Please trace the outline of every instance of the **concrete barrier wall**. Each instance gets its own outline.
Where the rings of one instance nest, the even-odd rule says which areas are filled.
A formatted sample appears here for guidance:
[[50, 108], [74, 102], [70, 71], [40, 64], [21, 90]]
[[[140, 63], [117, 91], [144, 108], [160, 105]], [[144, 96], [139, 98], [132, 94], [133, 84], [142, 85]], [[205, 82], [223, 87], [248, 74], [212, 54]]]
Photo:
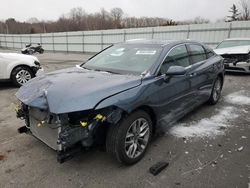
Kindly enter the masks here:
[[98, 52], [111, 44], [125, 41], [131, 39], [145, 38], [146, 39], [191, 39], [200, 41], [212, 47], [218, 45], [223, 40], [227, 38], [244, 37], [250, 37], [250, 21], [243, 21], [239, 22], [223, 23], [189, 25], [173, 26], [152, 27], [144, 28], [121, 29], [111, 30], [84, 31], [70, 32], [47, 33], [37, 34], [20, 34], [16, 35], [8, 34], [0, 34], [0, 47], [19, 49], [30, 43], [34, 44], [41, 43], [46, 51], [63, 52]]

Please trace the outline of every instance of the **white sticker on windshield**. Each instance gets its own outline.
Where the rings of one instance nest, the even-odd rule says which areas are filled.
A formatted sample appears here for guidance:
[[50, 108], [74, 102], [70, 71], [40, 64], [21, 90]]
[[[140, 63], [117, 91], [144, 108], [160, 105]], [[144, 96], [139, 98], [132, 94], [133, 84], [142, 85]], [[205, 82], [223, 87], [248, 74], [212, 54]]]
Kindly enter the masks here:
[[124, 53], [125, 48], [119, 48], [115, 50], [116, 51], [110, 54], [112, 56], [122, 56]]
[[125, 50], [125, 48], [120, 48], [116, 49], [116, 51], [120, 52]]
[[156, 50], [140, 50], [136, 52], [136, 55], [155, 55], [156, 54]]
[[125, 53], [123, 52], [119, 52], [117, 53], [112, 53], [109, 55], [114, 56], [121, 56]]

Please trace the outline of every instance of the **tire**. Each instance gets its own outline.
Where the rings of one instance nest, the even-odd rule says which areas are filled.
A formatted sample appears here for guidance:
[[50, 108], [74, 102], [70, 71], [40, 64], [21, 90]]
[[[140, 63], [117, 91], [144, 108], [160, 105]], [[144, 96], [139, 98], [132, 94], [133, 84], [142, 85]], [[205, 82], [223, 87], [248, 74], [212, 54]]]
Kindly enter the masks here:
[[[107, 152], [114, 156], [118, 161], [126, 165], [130, 165], [134, 164], [140, 160], [141, 160], [145, 153], [147, 149], [152, 136], [152, 122], [149, 115], [145, 112], [141, 110], [138, 110], [123, 119], [115, 125], [113, 125], [109, 128], [106, 139], [106, 146]], [[139, 131], [140, 129], [140, 135]]]
[[42, 54], [44, 53], [44, 49], [40, 49], [39, 53]]
[[28, 54], [31, 55], [35, 52], [32, 50], [28, 50]]
[[208, 102], [211, 105], [215, 105], [219, 100], [221, 96], [222, 84], [223, 86], [222, 79], [219, 77], [217, 77], [213, 85], [212, 91], [209, 99]]
[[35, 75], [33, 71], [29, 68], [24, 66], [19, 66], [21, 67], [17, 67], [12, 71], [11, 75], [11, 79], [14, 84], [19, 87], [21, 86], [34, 77], [35, 77]]
[[23, 54], [27, 54], [27, 50], [23, 51], [20, 52]]

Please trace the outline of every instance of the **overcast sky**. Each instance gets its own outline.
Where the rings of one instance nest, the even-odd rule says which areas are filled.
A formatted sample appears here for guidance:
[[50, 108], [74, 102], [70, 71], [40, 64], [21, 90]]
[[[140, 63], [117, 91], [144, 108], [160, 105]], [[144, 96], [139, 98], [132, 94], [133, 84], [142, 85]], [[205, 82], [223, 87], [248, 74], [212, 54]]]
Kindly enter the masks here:
[[39, 1], [35, 0], [7, 0], [5, 1], [1, 0], [0, 13], [0, 20], [4, 20], [11, 17], [15, 18], [16, 20], [25, 21], [29, 18], [34, 17], [38, 18], [40, 20], [56, 20], [60, 16], [65, 13], [69, 12], [71, 8], [77, 7], [81, 7], [88, 13], [92, 13], [98, 11], [103, 7], [107, 10], [109, 10], [114, 7], [118, 7], [122, 8], [125, 13], [129, 16], [134, 16], [138, 17], [142, 16], [155, 17], [160, 17], [169, 18], [175, 20], [184, 20], [191, 19], [198, 16], [204, 17], [210, 19], [211, 21], [215, 21], [229, 15], [228, 11], [233, 3], [239, 4], [239, 0], [43, 0]]

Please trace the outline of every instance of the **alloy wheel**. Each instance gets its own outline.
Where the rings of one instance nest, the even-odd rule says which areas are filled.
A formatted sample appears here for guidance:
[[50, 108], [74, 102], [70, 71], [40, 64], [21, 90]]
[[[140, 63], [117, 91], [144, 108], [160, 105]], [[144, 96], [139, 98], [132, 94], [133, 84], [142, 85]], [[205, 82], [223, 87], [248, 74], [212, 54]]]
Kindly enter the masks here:
[[213, 97], [214, 101], [216, 101], [220, 98], [221, 90], [221, 79], [218, 78], [215, 83], [214, 85], [213, 92]]
[[20, 70], [16, 75], [16, 81], [21, 85], [22, 85], [29, 81], [32, 77], [32, 76], [29, 71], [25, 70]]
[[143, 118], [138, 118], [140, 119], [136, 119], [130, 126], [126, 134], [125, 141], [125, 147], [126, 155], [130, 158], [136, 158], [141, 155], [144, 151], [148, 143], [150, 134], [149, 125], [148, 121], [147, 120]]

